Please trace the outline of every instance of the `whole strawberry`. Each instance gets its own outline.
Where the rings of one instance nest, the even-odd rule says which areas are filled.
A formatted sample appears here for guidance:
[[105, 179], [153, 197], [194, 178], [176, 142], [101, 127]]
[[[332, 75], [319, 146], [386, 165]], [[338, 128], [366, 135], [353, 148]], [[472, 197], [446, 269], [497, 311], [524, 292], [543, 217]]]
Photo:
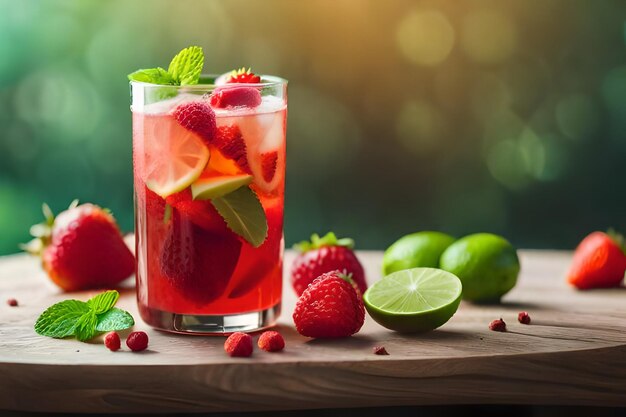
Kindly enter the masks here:
[[364, 322], [365, 313], [363, 301], [359, 290], [350, 277], [338, 271], [332, 271], [322, 275], [313, 281], [304, 292], [297, 302], [293, 315], [293, 319], [297, 330], [303, 336], [318, 338], [337, 338], [350, 336], [359, 331]]
[[299, 297], [314, 279], [329, 271], [338, 270], [346, 274], [351, 274], [351, 278], [357, 285], [362, 294], [366, 291], [367, 285], [363, 268], [353, 251], [354, 241], [348, 238], [338, 239], [332, 231], [321, 238], [317, 234], [313, 234], [310, 241], [303, 241], [293, 247], [301, 252], [295, 259], [292, 266], [291, 282], [296, 293]]
[[44, 204], [45, 222], [31, 227], [31, 234], [36, 238], [22, 247], [27, 251], [41, 257], [44, 269], [54, 283], [66, 291], [73, 291], [94, 288], [106, 288], [114, 286], [134, 273], [135, 267], [134, 256], [126, 245], [113, 217], [109, 212], [93, 204], [79, 204], [75, 201], [55, 218], [49, 207]]
[[579, 289], [618, 287], [623, 280], [626, 272], [626, 248], [624, 244], [624, 239], [621, 235], [613, 233], [593, 232], [582, 240], [575, 251], [570, 269], [567, 278], [568, 282]]

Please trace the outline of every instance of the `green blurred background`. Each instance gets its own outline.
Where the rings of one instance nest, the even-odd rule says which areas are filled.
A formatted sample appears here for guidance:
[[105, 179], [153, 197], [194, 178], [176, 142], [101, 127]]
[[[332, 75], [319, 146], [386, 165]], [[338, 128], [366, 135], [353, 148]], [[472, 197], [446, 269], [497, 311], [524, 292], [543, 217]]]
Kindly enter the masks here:
[[355, 237], [360, 248], [383, 248], [405, 232], [437, 228], [458, 235], [479, 231], [500, 232], [520, 247], [571, 248], [589, 231], [611, 227], [626, 229], [626, 1], [548, 0], [532, 1], [286, 0], [161, 1], [115, 0], [0, 0], [0, 254], [17, 251], [17, 243], [28, 240], [28, 226], [39, 220], [42, 200], [59, 211], [75, 197], [111, 208], [125, 231], [132, 230], [131, 122], [126, 74], [140, 67], [165, 66], [177, 51], [193, 43], [205, 48], [205, 71], [220, 72], [247, 65], [258, 72], [280, 75], [290, 80], [286, 237], [288, 245], [314, 232], [330, 230]]

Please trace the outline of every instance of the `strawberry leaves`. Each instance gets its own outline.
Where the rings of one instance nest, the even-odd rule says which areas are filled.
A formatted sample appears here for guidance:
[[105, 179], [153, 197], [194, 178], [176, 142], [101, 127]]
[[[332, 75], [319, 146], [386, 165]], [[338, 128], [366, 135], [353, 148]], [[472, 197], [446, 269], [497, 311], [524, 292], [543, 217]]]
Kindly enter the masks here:
[[339, 246], [346, 247], [352, 249], [354, 246], [354, 240], [350, 238], [344, 238], [338, 239], [334, 232], [329, 232], [321, 238], [318, 234], [313, 234], [310, 241], [303, 241], [294, 245], [294, 249], [295, 249], [303, 253], [312, 250], [327, 246]]
[[103, 332], [123, 330], [134, 326], [134, 320], [128, 312], [114, 307], [119, 297], [119, 292], [112, 290], [97, 295], [86, 302], [75, 300], [67, 300], [54, 304], [43, 312], [35, 323], [35, 330], [37, 334], [54, 338], [62, 338], [74, 336], [81, 341], [91, 340], [96, 334]]

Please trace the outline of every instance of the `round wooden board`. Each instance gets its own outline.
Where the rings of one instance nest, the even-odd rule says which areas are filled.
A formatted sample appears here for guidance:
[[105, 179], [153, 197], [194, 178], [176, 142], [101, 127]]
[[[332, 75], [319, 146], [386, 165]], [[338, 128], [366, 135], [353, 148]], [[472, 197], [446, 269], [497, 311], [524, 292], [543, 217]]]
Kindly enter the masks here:
[[[51, 339], [35, 335], [32, 323], [47, 306], [66, 298], [88, 299], [94, 292], [63, 294], [50, 284], [35, 259], [20, 254], [0, 259], [0, 409], [60, 412], [142, 412], [239, 411], [403, 405], [491, 403], [586, 405], [626, 405], [626, 291], [621, 289], [578, 292], [564, 285], [563, 279], [571, 254], [563, 252], [521, 251], [522, 271], [518, 286], [506, 296], [502, 305], [478, 306], [464, 303], [450, 322], [430, 334], [402, 335], [382, 328], [369, 318], [359, 334], [342, 340], [312, 340], [296, 334], [291, 319], [295, 297], [285, 278], [283, 314], [278, 329], [286, 337], [286, 351], [272, 354], [256, 349], [252, 358], [231, 358], [224, 354], [222, 337], [190, 337], [157, 332], [140, 322], [135, 326], [150, 333], [150, 349], [138, 354], [126, 350], [111, 353], [98, 341], [91, 343]], [[382, 254], [378, 252], [359, 252], [370, 282], [379, 279]], [[117, 304], [138, 318], [131, 281]], [[490, 332], [486, 326], [492, 319], [501, 317], [507, 322], [508, 333]], [[529, 311], [533, 324], [524, 326], [516, 321], [518, 311]], [[373, 346], [384, 345], [390, 356], [373, 355]], [[10, 308], [3, 299], [17, 297], [21, 306]], [[287, 252], [287, 270], [294, 253]]]

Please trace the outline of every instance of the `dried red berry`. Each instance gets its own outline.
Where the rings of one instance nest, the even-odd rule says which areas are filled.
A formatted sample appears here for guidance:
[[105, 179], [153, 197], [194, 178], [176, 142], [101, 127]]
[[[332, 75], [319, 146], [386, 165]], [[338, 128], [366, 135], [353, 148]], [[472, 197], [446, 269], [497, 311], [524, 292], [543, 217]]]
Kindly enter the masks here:
[[142, 351], [146, 349], [148, 345], [148, 340], [149, 342], [148, 336], [145, 332], [141, 331], [136, 331], [138, 332], [133, 332], [129, 334], [126, 340], [126, 345], [133, 351]]
[[520, 323], [528, 325], [531, 321], [531, 319], [528, 313], [524, 311], [518, 314], [518, 320]]
[[18, 302], [15, 298], [11, 298], [7, 300], [7, 304], [12, 307], [14, 307], [18, 306]]
[[120, 349], [121, 343], [118, 333], [114, 332], [111, 332], [106, 335], [104, 339], [104, 343], [107, 348], [112, 351], [116, 351]]
[[270, 352], [274, 352], [283, 350], [285, 346], [285, 341], [281, 334], [276, 331], [267, 331], [262, 333], [258, 340], [258, 347], [263, 350]]
[[248, 357], [252, 355], [253, 348], [252, 337], [248, 334], [240, 332], [235, 332], [229, 336], [226, 340], [224, 344], [224, 348], [227, 354], [232, 357]]
[[506, 332], [506, 324], [501, 318], [491, 321], [489, 325], [489, 329], [493, 331], [504, 332]]
[[373, 349], [373, 353], [377, 355], [389, 355], [384, 346], [375, 346]]

